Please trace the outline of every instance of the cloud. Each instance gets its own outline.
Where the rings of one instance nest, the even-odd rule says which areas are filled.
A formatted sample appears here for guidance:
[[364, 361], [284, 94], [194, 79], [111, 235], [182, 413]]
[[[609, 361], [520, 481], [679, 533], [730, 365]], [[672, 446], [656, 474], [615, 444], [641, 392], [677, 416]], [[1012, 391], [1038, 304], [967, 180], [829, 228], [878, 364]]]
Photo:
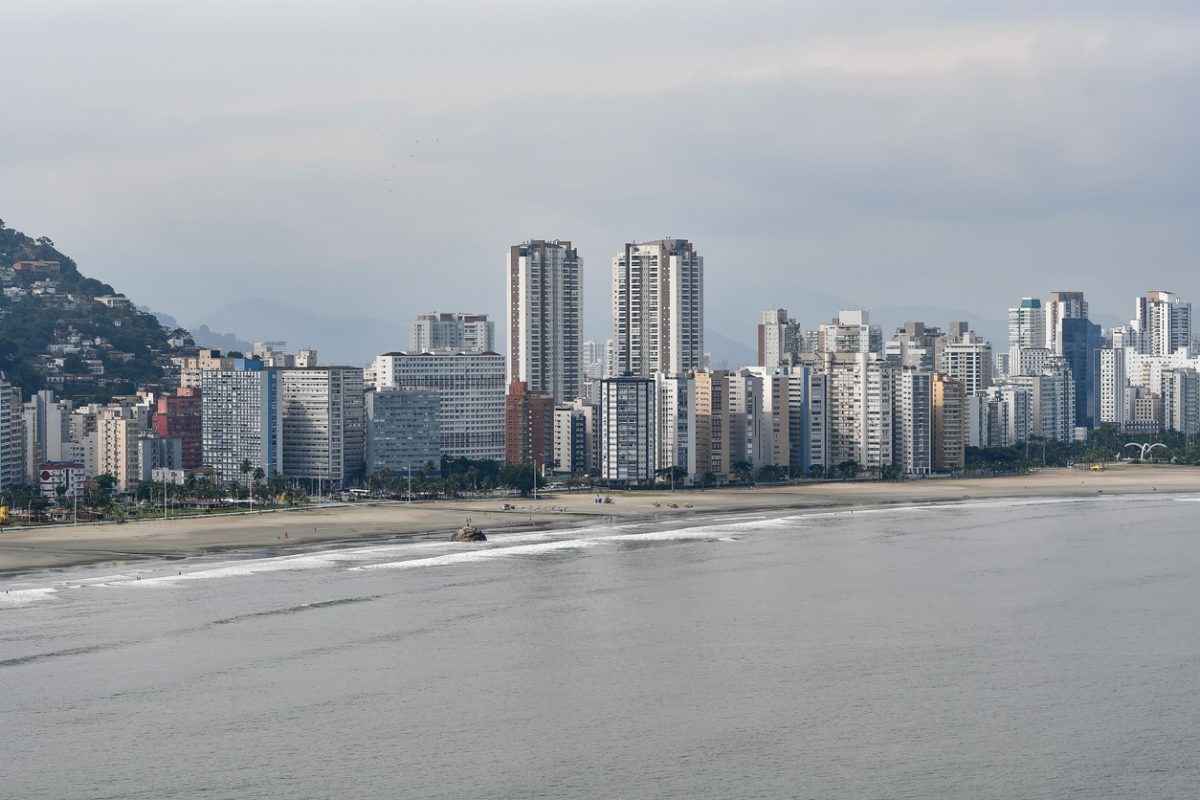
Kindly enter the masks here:
[[527, 237], [570, 238], [585, 256], [589, 331], [606, 328], [609, 260], [624, 240], [669, 235], [691, 237], [707, 258], [711, 325], [748, 341], [761, 308], [832, 294], [866, 304], [940, 305], [998, 318], [1019, 295], [1069, 288], [1085, 289], [1096, 308], [1122, 313], [1148, 281], [1200, 299], [1195, 271], [1199, 123], [1191, 108], [1200, 80], [1200, 16], [1189, 3], [1008, 3], [900, 2], [888, 3], [745, 3], [511, 2], [404, 3], [6, 4], [7, 17], [22, 33], [0, 57], [12, 116], [0, 134], [0, 194], [7, 223], [53, 238], [100, 278], [180, 318], [225, 306], [232, 297], [262, 295], [336, 316], [354, 313], [402, 320], [432, 308], [503, 312], [502, 248]]

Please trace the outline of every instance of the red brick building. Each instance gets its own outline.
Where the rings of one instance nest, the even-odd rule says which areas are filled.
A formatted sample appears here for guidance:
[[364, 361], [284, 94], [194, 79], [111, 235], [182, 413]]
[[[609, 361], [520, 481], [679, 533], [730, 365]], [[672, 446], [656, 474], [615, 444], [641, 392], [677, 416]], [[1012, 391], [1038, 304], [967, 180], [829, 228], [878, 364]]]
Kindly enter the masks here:
[[514, 381], [510, 385], [505, 404], [505, 463], [514, 465], [525, 464], [536, 465], [538, 469], [552, 466], [553, 444], [554, 398], [548, 395], [529, 393], [525, 382]]
[[201, 392], [199, 388], [185, 387], [177, 390], [176, 395], [163, 395], [158, 398], [156, 411], [152, 420], [153, 429], [164, 438], [178, 438], [182, 440], [182, 454], [181, 467], [186, 470], [196, 469], [203, 464], [201, 409]]

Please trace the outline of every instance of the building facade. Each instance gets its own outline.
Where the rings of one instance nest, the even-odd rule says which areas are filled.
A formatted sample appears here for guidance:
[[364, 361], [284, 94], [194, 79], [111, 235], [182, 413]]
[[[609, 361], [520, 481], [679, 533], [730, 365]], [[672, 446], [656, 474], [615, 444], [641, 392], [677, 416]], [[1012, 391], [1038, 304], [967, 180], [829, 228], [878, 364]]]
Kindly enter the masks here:
[[612, 306], [615, 366], [611, 374], [649, 377], [656, 373], [681, 374], [704, 367], [704, 260], [696, 251], [692, 243], [684, 239], [664, 239], [654, 241], [628, 244], [613, 260]]
[[509, 248], [507, 263], [507, 321], [508, 353], [507, 382], [522, 381], [531, 393], [549, 395], [561, 403], [580, 396], [582, 379], [583, 315], [582, 260], [569, 241], [532, 240]]
[[504, 435], [505, 399], [505, 358], [494, 352], [439, 350], [419, 353], [392, 352], [379, 355], [374, 364], [377, 389], [412, 389], [437, 391], [440, 398], [441, 451], [443, 455], [472, 459], [501, 461], [505, 458]]
[[601, 384], [601, 421], [602, 439], [601, 478], [611, 484], [630, 485], [653, 480], [655, 475], [655, 396], [653, 379], [632, 376], [602, 379]]
[[366, 421], [362, 368], [331, 366], [306, 369], [286, 369], [278, 371], [281, 412], [282, 450], [282, 474], [290, 479], [336, 483], [342, 485], [362, 477], [365, 469]]
[[427, 463], [437, 466], [441, 463], [440, 395], [436, 390], [396, 389], [378, 389], [365, 393], [367, 451], [366, 471], [368, 475], [386, 467], [402, 477], [408, 475], [410, 470], [422, 467]]
[[[236, 361], [233, 369], [202, 371], [201, 378], [202, 449], [204, 466], [211, 467], [220, 482], [251, 484], [253, 470], [261, 469], [266, 477], [282, 470], [282, 404], [280, 400], [279, 371], [262, 369], [261, 362], [243, 359]], [[250, 473], [242, 470], [243, 465], [250, 467]]]

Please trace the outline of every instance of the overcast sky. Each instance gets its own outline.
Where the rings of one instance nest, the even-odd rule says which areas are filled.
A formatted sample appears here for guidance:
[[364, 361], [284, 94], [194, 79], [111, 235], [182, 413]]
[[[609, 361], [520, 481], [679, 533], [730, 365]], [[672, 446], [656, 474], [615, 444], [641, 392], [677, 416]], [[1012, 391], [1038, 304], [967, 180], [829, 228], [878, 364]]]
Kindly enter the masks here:
[[528, 237], [571, 239], [585, 258], [588, 334], [607, 332], [611, 259], [624, 241], [672, 236], [692, 239], [706, 259], [709, 326], [750, 343], [761, 308], [783, 306], [829, 317], [840, 298], [864, 306], [935, 306], [997, 319], [1022, 295], [1084, 289], [1096, 310], [1129, 317], [1135, 294], [1160, 287], [1200, 302], [1200, 4], [1193, 2], [983, 2], [896, 0], [885, 2], [648, 2], [541, 0], [477, 2], [69, 2], [6, 0], [1, 4], [0, 218], [31, 235], [48, 235], [88, 273], [192, 325], [241, 298], [267, 297], [334, 316], [357, 314], [396, 321], [396, 341], [371, 344], [372, 351], [407, 345], [407, 321], [419, 310], [487, 311], [502, 320], [505, 248]]

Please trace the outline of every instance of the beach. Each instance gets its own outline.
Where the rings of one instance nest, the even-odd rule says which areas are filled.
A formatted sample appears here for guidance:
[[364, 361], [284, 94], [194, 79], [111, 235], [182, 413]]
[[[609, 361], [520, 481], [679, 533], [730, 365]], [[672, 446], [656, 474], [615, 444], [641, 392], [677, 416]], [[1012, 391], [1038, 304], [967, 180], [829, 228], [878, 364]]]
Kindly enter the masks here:
[[[981, 478], [934, 478], [893, 482], [820, 482], [781, 487], [728, 488], [680, 491], [540, 492], [538, 499], [498, 496], [482, 499], [416, 502], [374, 501], [277, 511], [130, 522], [6, 530], [0, 533], [0, 574], [84, 564], [185, 557], [229, 550], [274, 547], [301, 548], [320, 543], [403, 536], [446, 535], [469, 522], [487, 532], [584, 524], [608, 517], [646, 520], [752, 511], [776, 511], [1026, 497], [1078, 497], [1101, 494], [1200, 493], [1200, 467], [1117, 464], [1097, 473], [1084, 468], [1050, 469], [1031, 474]], [[611, 497], [612, 503], [595, 503], [595, 497]]]

